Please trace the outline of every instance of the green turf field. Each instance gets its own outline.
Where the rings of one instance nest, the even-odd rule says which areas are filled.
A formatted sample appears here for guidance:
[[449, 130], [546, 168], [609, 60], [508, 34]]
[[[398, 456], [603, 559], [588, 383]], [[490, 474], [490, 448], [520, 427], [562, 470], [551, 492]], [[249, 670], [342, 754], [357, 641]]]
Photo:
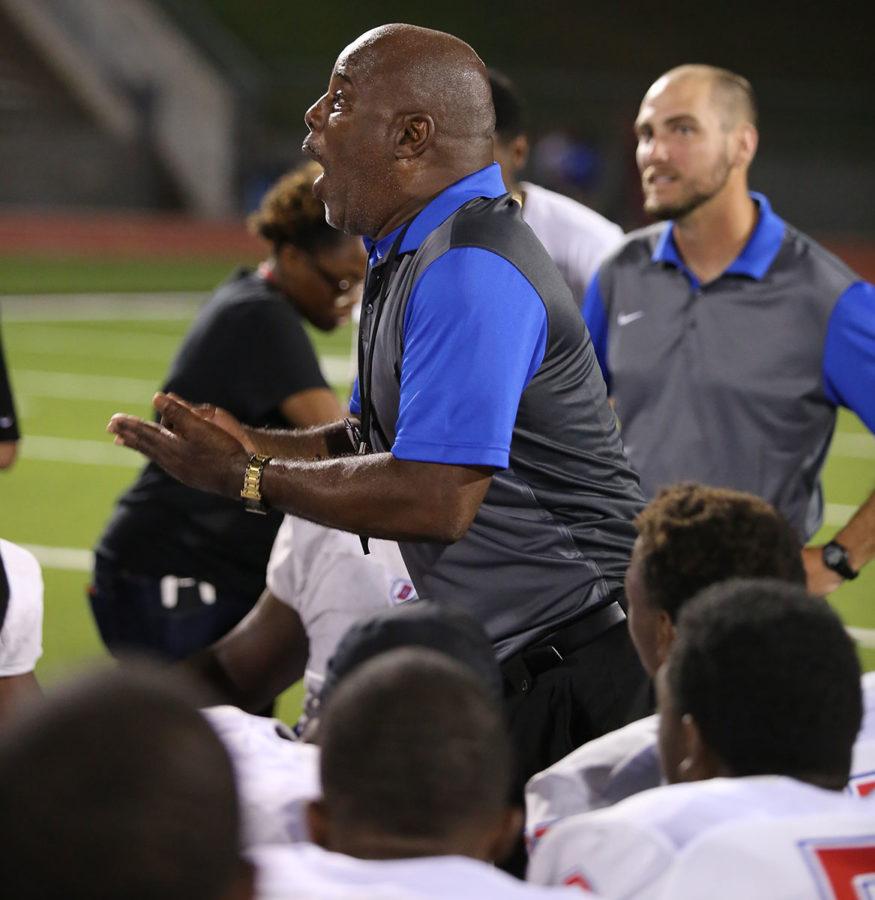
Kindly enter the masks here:
[[[96, 295], [7, 297], [0, 300], [3, 336], [25, 434], [18, 465], [0, 476], [0, 536], [41, 549], [46, 584], [44, 640], [45, 652], [37, 673], [48, 683], [89, 659], [104, 655], [83, 596], [88, 577], [89, 551], [107, 519], [115, 498], [133, 479], [141, 462], [133, 452], [114, 446], [105, 431], [106, 422], [116, 410], [148, 415], [150, 397], [161, 381], [179, 341], [204, 294], [145, 297], [141, 294], [175, 285], [177, 290], [206, 291], [230, 268], [224, 263], [186, 264], [98, 268], [88, 276], [87, 266], [80, 262], [70, 267], [70, 279], [63, 279], [64, 263], [32, 269], [28, 282], [21, 264], [0, 261], [0, 270], [19, 273], [1, 288], [9, 295], [31, 285], [25, 293], [52, 292], [63, 286], [78, 291], [128, 290], [129, 294], [110, 297]], [[855, 418], [843, 413], [826, 470], [827, 523], [818, 539], [827, 539], [875, 485], [875, 441]], [[850, 627], [867, 630], [860, 635], [871, 647], [860, 651], [866, 668], [875, 669], [875, 569], [874, 565], [855, 582], [843, 586], [832, 599]], [[314, 332], [314, 340], [326, 363], [327, 372], [338, 390], [345, 390], [350, 334], [346, 328], [328, 337]], [[293, 718], [300, 694], [291, 691], [280, 707], [285, 718]]]

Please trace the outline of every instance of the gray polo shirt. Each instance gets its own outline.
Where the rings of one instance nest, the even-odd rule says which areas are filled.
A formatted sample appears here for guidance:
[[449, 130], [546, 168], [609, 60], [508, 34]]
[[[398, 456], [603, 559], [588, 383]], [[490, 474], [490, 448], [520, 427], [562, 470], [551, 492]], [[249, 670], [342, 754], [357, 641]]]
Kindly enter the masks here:
[[686, 479], [750, 492], [771, 502], [807, 540], [822, 521], [823, 503], [819, 477], [835, 425], [836, 405], [824, 381], [823, 366], [827, 330], [836, 302], [860, 278], [822, 247], [778, 218], [762, 195], [753, 195], [760, 209], [759, 221], [745, 249], [720, 277], [703, 286], [685, 266], [673, 242], [671, 227], [661, 223], [630, 234], [626, 242], [603, 266], [587, 295], [584, 311], [616, 404], [623, 442], [646, 496], [653, 496], [660, 488]]
[[[557, 269], [508, 195], [474, 198], [452, 212], [446, 208], [450, 188], [419, 215], [438, 219], [435, 227], [412, 247], [406, 240], [391, 273], [378, 324], [370, 304], [365, 303], [361, 331], [364, 366], [359, 376], [365, 385], [370, 381], [374, 418], [370, 437], [374, 449], [390, 451], [397, 439], [407, 303], [427, 267], [452, 249], [474, 247], [497, 254], [517, 268], [534, 288], [546, 311], [546, 345], [542, 362], [514, 404], [517, 409], [507, 468], [498, 469], [471, 527], [461, 540], [449, 545], [427, 542], [399, 544], [406, 564], [420, 597], [463, 604], [483, 624], [501, 659], [608, 601], [611, 591], [621, 585], [635, 535], [632, 520], [643, 504], [636, 476], [626, 462], [600, 371], [578, 308]], [[416, 219], [410, 233], [419, 232]], [[373, 341], [373, 365], [368, 366]], [[483, 292], [491, 288], [481, 279]]]

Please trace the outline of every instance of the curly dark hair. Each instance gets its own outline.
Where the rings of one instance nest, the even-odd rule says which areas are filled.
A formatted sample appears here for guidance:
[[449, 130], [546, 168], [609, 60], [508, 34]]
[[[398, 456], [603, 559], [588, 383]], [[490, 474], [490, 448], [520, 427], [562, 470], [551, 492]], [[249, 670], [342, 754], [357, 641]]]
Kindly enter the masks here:
[[323, 169], [317, 162], [307, 162], [283, 176], [272, 186], [262, 199], [259, 209], [248, 217], [247, 224], [250, 232], [267, 240], [277, 248], [283, 244], [291, 244], [309, 252], [339, 243], [344, 235], [326, 223], [324, 205], [312, 193], [313, 182]]
[[664, 489], [634, 520], [639, 533], [643, 579], [650, 602], [666, 611], [674, 622], [682, 605], [703, 588], [733, 577], [772, 578], [805, 585], [805, 574], [801, 557], [801, 545], [797, 534], [778, 512], [764, 500], [747, 493], [691, 483], [683, 483]]

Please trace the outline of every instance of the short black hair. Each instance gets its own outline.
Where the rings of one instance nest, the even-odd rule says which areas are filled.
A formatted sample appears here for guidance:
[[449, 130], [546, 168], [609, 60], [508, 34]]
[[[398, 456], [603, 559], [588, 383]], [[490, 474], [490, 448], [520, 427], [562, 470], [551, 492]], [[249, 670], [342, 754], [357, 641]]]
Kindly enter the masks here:
[[703, 591], [684, 608], [677, 623], [677, 637], [668, 660], [667, 681], [678, 715], [691, 714], [698, 726], [703, 739], [735, 776], [772, 774], [789, 776], [834, 787], [842, 787], [849, 777], [852, 748], [862, 720], [861, 672], [855, 648], [840, 619], [824, 599], [812, 597], [800, 586], [766, 580], [731, 580]]
[[123, 898], [131, 900], [215, 900], [225, 895], [240, 873], [238, 804], [231, 763], [218, 737], [182, 691], [167, 683], [167, 676], [137, 666], [91, 674], [67, 684], [8, 726], [0, 740], [0, 866], [3, 895], [22, 900], [47, 900], [54, 897]]
[[500, 700], [502, 696], [503, 681], [494, 650], [481, 624], [460, 606], [450, 603], [417, 599], [380, 610], [353, 624], [340, 640], [328, 664], [325, 680], [320, 695], [320, 705], [324, 705], [340, 681], [364, 662], [392, 649], [411, 646], [428, 647], [466, 665], [477, 674], [486, 690]]
[[642, 574], [648, 601], [668, 613], [674, 622], [682, 605], [703, 588], [730, 578], [772, 578], [805, 585], [805, 574], [801, 556], [801, 543], [796, 533], [783, 517], [765, 500], [744, 492], [692, 483], [682, 483], [662, 490], [636, 518], [642, 561]]
[[503, 141], [508, 141], [526, 132], [526, 117], [524, 104], [515, 86], [509, 77], [500, 71], [489, 68], [488, 73], [496, 116], [495, 134]]
[[326, 706], [320, 730], [322, 787], [325, 805], [332, 819], [350, 828], [389, 838], [418, 838], [441, 842], [501, 811], [506, 807], [511, 775], [511, 748], [500, 704], [486, 692], [474, 672], [443, 654], [423, 647], [392, 650], [362, 664], [339, 685]]

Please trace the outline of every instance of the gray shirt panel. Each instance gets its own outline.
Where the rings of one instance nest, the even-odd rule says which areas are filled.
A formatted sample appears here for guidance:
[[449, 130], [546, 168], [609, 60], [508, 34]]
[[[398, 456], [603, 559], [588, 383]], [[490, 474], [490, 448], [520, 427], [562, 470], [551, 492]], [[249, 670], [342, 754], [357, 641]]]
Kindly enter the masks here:
[[374, 339], [372, 403], [376, 420], [371, 435], [374, 448], [388, 451], [394, 442], [403, 354], [403, 326], [406, 304], [417, 280], [430, 263], [453, 247], [477, 246], [499, 254], [516, 266], [535, 288], [547, 310], [547, 342], [544, 359], [521, 397], [511, 443], [509, 468], [495, 473], [486, 496], [466, 536], [450, 546], [428, 542], [399, 544], [419, 596], [463, 603], [479, 618], [502, 659], [602, 603], [623, 578], [635, 536], [632, 520], [643, 504], [637, 478], [626, 461], [589, 337], [571, 294], [540, 242], [521, 220], [517, 204], [505, 197], [472, 201], [432, 232], [415, 253], [402, 256], [392, 276], [376, 337], [370, 334], [374, 324], [364, 317], [361, 336], [365, 346]]
[[819, 477], [835, 424], [835, 409], [823, 389], [822, 359], [829, 318], [837, 299], [858, 277], [808, 237], [788, 226], [778, 253], [762, 279], [726, 274], [696, 289], [679, 268], [650, 258], [664, 225], [660, 224], [630, 235], [626, 244], [601, 270], [599, 282], [608, 323], [608, 361], [625, 450], [641, 475], [644, 494], [651, 497], [662, 487], [685, 479], [743, 490], [765, 497], [808, 539], [823, 519]]

